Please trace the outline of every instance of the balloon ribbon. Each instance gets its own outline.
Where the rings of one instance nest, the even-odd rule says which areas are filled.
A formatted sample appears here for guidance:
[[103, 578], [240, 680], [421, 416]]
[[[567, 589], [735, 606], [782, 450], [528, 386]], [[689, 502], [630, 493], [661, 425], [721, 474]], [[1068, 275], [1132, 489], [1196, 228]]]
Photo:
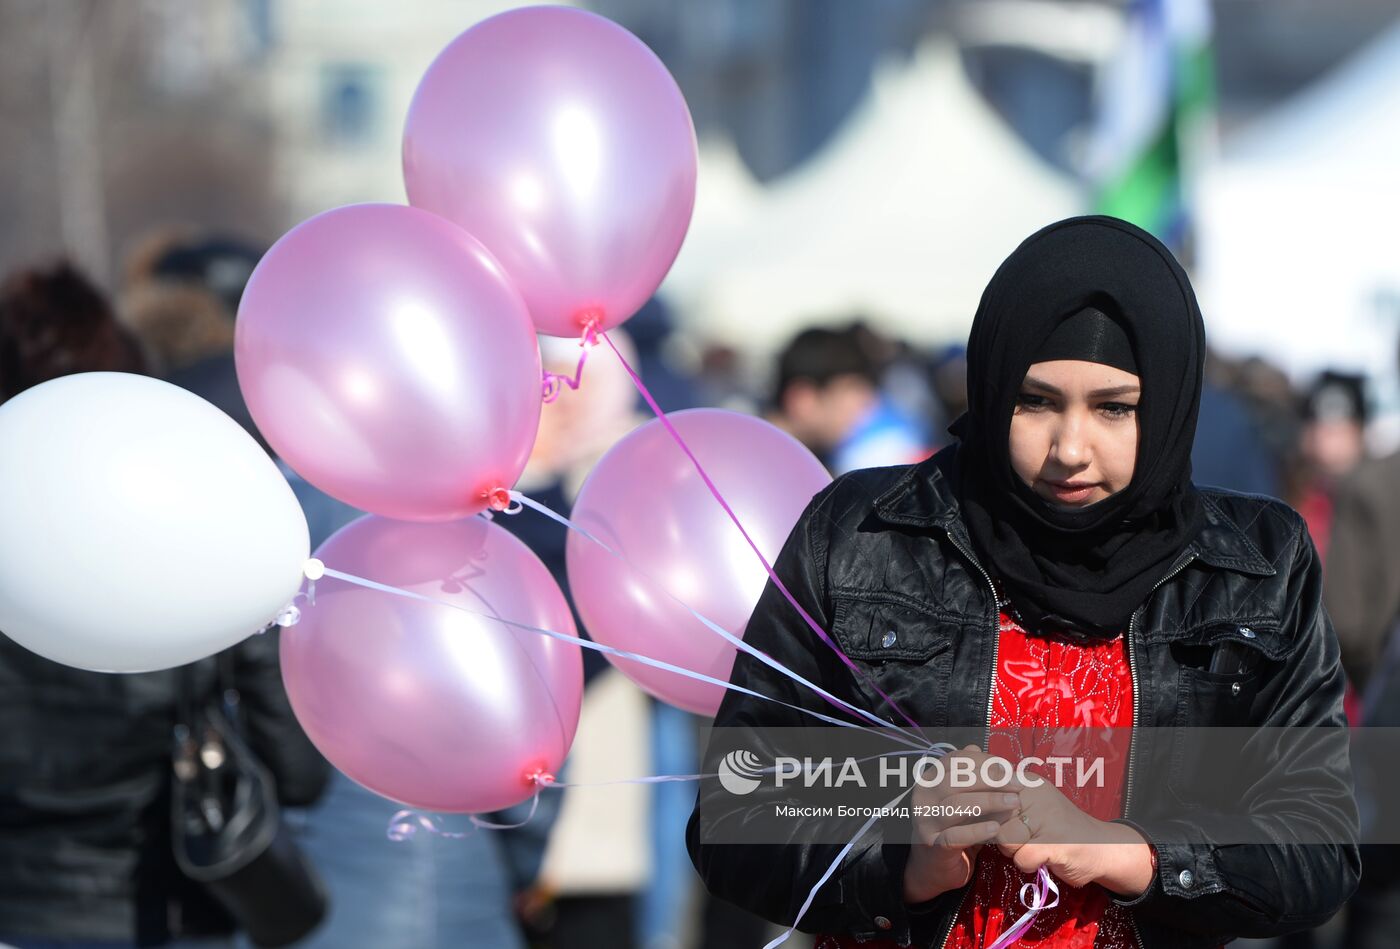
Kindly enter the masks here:
[[579, 387], [583, 370], [589, 354], [597, 343], [596, 321], [591, 321], [586, 324], [580, 340], [581, 352], [573, 377], [547, 371], [543, 372], [542, 391], [542, 398], [545, 403], [551, 403], [555, 401], [565, 385], [576, 391]]
[[921, 726], [874, 682], [873, 678], [854, 664], [789, 591], [739, 520], [732, 508], [719, 491], [698, 459], [644, 384], [639, 375], [605, 333], [600, 335], [614, 352], [642, 396], [666, 430], [689, 459], [704, 483], [761, 562], [772, 582], [816, 634], [857, 677], [865, 681], [884, 702], [916, 730]]

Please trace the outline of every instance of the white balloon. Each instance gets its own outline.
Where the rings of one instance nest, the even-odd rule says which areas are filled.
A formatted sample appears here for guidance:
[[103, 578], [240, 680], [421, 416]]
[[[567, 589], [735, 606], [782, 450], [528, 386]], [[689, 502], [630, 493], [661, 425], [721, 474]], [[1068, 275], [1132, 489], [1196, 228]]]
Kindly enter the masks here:
[[309, 550], [309, 529], [293, 492], [269, 456], [238, 424], [205, 400], [166, 382], [133, 374], [101, 372], [65, 376], [31, 388], [0, 406], [0, 631], [31, 651], [63, 664], [96, 671], [139, 672], [179, 666], [222, 650], [269, 624], [298, 591]]

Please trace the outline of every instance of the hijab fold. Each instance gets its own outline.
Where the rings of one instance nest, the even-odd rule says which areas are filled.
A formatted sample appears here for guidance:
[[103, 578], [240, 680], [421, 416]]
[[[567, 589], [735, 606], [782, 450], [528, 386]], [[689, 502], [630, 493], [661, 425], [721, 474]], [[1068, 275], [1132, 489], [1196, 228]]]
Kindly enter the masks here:
[[[998, 269], [981, 298], [968, 343], [968, 411], [949, 430], [960, 439], [958, 482], [964, 518], [978, 556], [1002, 582], [1024, 625], [1098, 636], [1117, 636], [1203, 525], [1202, 499], [1191, 483], [1190, 453], [1198, 414], [1205, 349], [1202, 317], [1188, 278], [1166, 247], [1145, 231], [1113, 217], [1072, 218], [1048, 226], [1024, 241]], [[1048, 358], [1069, 358], [1078, 351], [1082, 358], [1113, 364], [1130, 357], [1143, 386], [1137, 412], [1139, 440], [1133, 477], [1127, 487], [1086, 508], [1059, 507], [1037, 496], [1012, 470], [1009, 443], [1010, 423], [1020, 386], [1030, 365]], [[1123, 333], [1102, 333], [1104, 319], [1111, 320]], [[1114, 339], [1124, 335], [1132, 351], [1128, 356]], [[1097, 327], [1080, 342], [1081, 327]]]

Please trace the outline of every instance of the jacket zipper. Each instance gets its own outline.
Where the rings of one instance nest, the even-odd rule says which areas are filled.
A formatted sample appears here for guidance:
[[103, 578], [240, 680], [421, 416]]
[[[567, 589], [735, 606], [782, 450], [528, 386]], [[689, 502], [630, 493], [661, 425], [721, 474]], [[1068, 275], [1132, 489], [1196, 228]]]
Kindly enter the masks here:
[[[1137, 666], [1135, 659], [1135, 630], [1138, 617], [1146, 604], [1146, 599], [1143, 604], [1130, 615], [1126, 646], [1133, 700], [1133, 729], [1130, 735], [1130, 743], [1125, 781], [1122, 817], [1128, 818], [1133, 786], [1133, 777], [1140, 706], [1140, 693]], [[1184, 570], [1195, 558], [1195, 553], [1187, 553], [1169, 572], [1152, 587], [1148, 594], [1147, 600], [1163, 585]], [[1130, 910], [1128, 914], [1138, 948], [1145, 949], [1135, 913]]]
[[[992, 641], [993, 647], [989, 675], [989, 695], [987, 704], [983, 746], [985, 751], [990, 741], [991, 719], [995, 690], [995, 674], [999, 648], [999, 619], [994, 616]], [[984, 579], [992, 596], [994, 615], [1000, 609], [995, 586], [990, 576], [970, 550], [961, 543], [951, 530], [946, 530], [949, 540], [978, 571]], [[950, 919], [940, 944], [941, 949], [946, 949], [954, 926], [971, 891], [971, 880]], [[975, 877], [975, 861], [972, 869]]]
[[[1130, 677], [1133, 693], [1133, 731], [1130, 736], [1130, 743], [1125, 784], [1122, 817], [1127, 818], [1132, 797], [1135, 754], [1137, 739], [1137, 727], [1140, 711], [1140, 699], [1137, 667], [1135, 659], [1135, 644], [1134, 635], [1138, 617], [1146, 603], [1145, 599], [1144, 604], [1131, 614], [1127, 637], [1127, 652]], [[1157, 589], [1176, 576], [1195, 559], [1195, 553], [1188, 553], [1177, 562], [1170, 571], [1152, 587], [1147, 596], [1149, 600]]]
[[[994, 618], [992, 643], [993, 643], [992, 657], [990, 665], [990, 683], [984, 734], [984, 751], [989, 742], [991, 729], [990, 722], [993, 705], [996, 666], [999, 649], [999, 622]], [[994, 610], [1000, 609], [995, 586], [990, 576], [974, 556], [954, 535], [951, 531], [946, 531], [951, 543], [967, 558], [983, 577], [992, 595]]]
[[[1137, 666], [1135, 661], [1134, 634], [1141, 607], [1131, 614], [1127, 636], [1127, 650], [1130, 678], [1133, 694], [1133, 715], [1134, 729], [1131, 735], [1124, 795], [1123, 817], [1127, 818], [1131, 800], [1140, 700]], [[995, 689], [994, 678], [999, 649], [999, 635], [994, 635], [991, 665], [991, 678], [984, 735], [984, 747], [990, 742], [991, 718]], [[968, 559], [984, 578], [992, 594], [994, 607], [998, 606], [996, 591], [990, 576], [975, 557], [950, 531], [946, 531], [950, 542]], [[1159, 580], [1148, 593], [1148, 598], [1187, 567], [1195, 558], [1195, 553], [1189, 553], [1174, 565], [1170, 572]], [[971, 890], [965, 892], [950, 920], [940, 944], [941, 949], [946, 949], [952, 930]], [[1144, 946], [1135, 914], [1130, 911], [1128, 915], [1138, 947]]]

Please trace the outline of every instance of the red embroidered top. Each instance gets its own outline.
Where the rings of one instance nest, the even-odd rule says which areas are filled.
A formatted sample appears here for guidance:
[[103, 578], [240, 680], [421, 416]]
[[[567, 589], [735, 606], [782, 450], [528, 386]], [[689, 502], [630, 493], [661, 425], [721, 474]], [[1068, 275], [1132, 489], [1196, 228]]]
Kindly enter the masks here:
[[[1103, 821], [1119, 817], [1133, 710], [1133, 691], [1124, 638], [1081, 644], [1058, 638], [1030, 636], [1003, 611], [1000, 624], [996, 684], [993, 696], [989, 753], [1015, 762], [1032, 756], [1045, 760], [1060, 754], [1077, 760], [1061, 769], [1060, 790], [1083, 811]], [[1078, 889], [1058, 880], [1059, 905], [1041, 912], [1017, 945], [1081, 949], [1138, 946], [1128, 911], [1112, 902], [1112, 893], [1094, 883]], [[971, 884], [946, 944], [951, 949], [980, 949], [990, 945], [1026, 912], [1019, 898], [1022, 885], [1035, 879], [1021, 872], [992, 845], [980, 850]], [[1104, 762], [1101, 787], [1095, 774], [1078, 781], [1078, 761], [1092, 762], [1101, 757]], [[1055, 779], [1053, 765], [1033, 769], [1044, 778]]]
[[[1103, 757], [1102, 787], [1094, 775], [1081, 787], [1073, 764], [1062, 769], [1061, 791], [1085, 812], [1105, 821], [1119, 816], [1133, 712], [1133, 691], [1124, 638], [1083, 644], [1065, 639], [1030, 636], [1004, 611], [1000, 618], [996, 678], [992, 704], [990, 753], [1016, 761], [1032, 755], [1044, 759], [1063, 754], [1087, 761]], [[1112, 902], [1112, 894], [1095, 883], [1076, 889], [1058, 880], [1059, 905], [1041, 912], [1017, 945], [1045, 947], [1137, 947], [1137, 941], [1128, 911]], [[1019, 897], [1022, 885], [1036, 878], [1022, 873], [992, 845], [980, 849], [973, 877], [945, 945], [949, 949], [984, 949], [1026, 912]], [[825, 936], [816, 941], [820, 949], [896, 949], [893, 941], [857, 943], [852, 937]], [[1053, 781], [1053, 764], [1032, 769]]]

